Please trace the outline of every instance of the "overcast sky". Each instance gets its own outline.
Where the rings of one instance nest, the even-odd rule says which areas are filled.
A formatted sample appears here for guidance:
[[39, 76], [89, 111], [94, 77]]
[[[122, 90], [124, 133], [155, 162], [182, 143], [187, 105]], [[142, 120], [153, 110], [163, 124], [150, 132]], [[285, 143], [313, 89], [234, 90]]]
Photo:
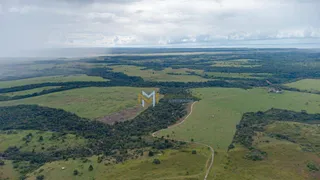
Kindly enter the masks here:
[[24, 49], [32, 49], [58, 47], [104, 47], [137, 46], [200, 47], [236, 46], [243, 46], [280, 45], [284, 47], [301, 46], [319, 47], [320, 37], [320, 0], [0, 0], [0, 56], [15, 53]]

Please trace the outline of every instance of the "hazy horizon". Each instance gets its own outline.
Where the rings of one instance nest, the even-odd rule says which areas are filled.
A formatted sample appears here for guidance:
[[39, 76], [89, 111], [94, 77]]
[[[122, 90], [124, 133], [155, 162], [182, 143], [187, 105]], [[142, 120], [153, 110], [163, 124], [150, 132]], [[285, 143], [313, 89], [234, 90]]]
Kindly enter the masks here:
[[0, 57], [13, 57], [30, 55], [30, 51], [52, 48], [75, 48], [84, 47], [88, 48], [103, 47], [107, 48], [114, 47], [218, 47], [278, 48], [320, 48], [320, 0], [314, 0], [191, 0], [178, 0], [174, 1], [166, 0], [48, 0], [1, 0], [0, 5], [0, 22], [1, 26], [0, 33]]

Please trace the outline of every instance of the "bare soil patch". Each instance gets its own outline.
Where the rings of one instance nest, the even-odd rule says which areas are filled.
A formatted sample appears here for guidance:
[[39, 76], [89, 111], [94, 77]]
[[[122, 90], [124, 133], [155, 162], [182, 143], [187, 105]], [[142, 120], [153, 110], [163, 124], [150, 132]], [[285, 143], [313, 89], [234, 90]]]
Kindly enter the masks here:
[[98, 118], [97, 120], [107, 124], [114, 124], [116, 122], [121, 122], [133, 119], [135, 117], [141, 112], [142, 112], [143, 108], [144, 107], [138, 106], [133, 108], [128, 108], [112, 114], [105, 116], [101, 118]]

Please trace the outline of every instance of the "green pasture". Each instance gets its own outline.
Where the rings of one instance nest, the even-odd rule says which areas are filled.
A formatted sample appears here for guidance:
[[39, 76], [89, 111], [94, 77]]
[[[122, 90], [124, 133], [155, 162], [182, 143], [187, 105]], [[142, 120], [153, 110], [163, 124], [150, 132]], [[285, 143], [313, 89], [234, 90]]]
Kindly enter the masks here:
[[32, 84], [38, 84], [48, 82], [68, 82], [87, 81], [108, 81], [100, 77], [83, 75], [84, 74], [78, 74], [80, 75], [61, 76], [52, 76], [40, 77], [24, 79], [8, 81], [0, 81], [0, 89], [3, 88], [7, 88], [11, 87], [27, 85]]
[[16, 96], [28, 95], [29, 94], [38, 93], [44, 90], [55, 89], [53, 88], [58, 88], [61, 86], [48, 86], [50, 87], [45, 87], [37, 88], [29, 90], [20, 91], [7, 93], [1, 93], [0, 96], [7, 96], [11, 97]]
[[320, 95], [304, 93], [286, 91], [282, 94], [278, 94], [268, 93], [268, 90], [263, 88], [256, 88], [247, 90], [235, 88], [198, 88], [193, 90], [193, 94], [201, 98], [201, 100], [194, 105], [193, 112], [186, 121], [182, 124], [173, 128], [162, 130], [158, 135], [159, 137], [168, 135], [172, 138], [187, 140], [193, 139], [196, 141], [212, 145], [217, 150], [226, 150], [228, 146], [231, 142], [236, 129], [236, 126], [241, 119], [243, 113], [248, 112], [264, 111], [272, 108], [279, 108], [297, 111], [305, 110], [310, 113], [316, 113], [320, 112]]
[[302, 90], [316, 91], [320, 91], [320, 79], [302, 79], [304, 80], [300, 80], [292, 83], [285, 84], [286, 86], [299, 89]]
[[[97, 162], [97, 156], [92, 157], [86, 162], [80, 159], [64, 161], [57, 161], [46, 164], [34, 172], [29, 174], [27, 180], [33, 180], [36, 176], [43, 175], [47, 180], [64, 179], [91, 180], [91, 179], [100, 180], [110, 179], [115, 180], [128, 180], [149, 179], [158, 180], [173, 179], [177, 180], [188, 179], [198, 180], [203, 179], [206, 168], [206, 162], [211, 152], [205, 147], [192, 145], [192, 147], [185, 148], [178, 150], [167, 150], [157, 153], [154, 157], [149, 157], [146, 155], [137, 159], [130, 160], [117, 164], [107, 164], [108, 161]], [[153, 159], [159, 159], [161, 164], [153, 164]], [[88, 168], [91, 164], [93, 166], [93, 170], [89, 172]], [[75, 175], [73, 174], [74, 170], [78, 170], [79, 174]], [[197, 154], [192, 154], [191, 150], [196, 150]], [[63, 166], [65, 170], [61, 170]]]
[[61, 109], [77, 114], [78, 116], [93, 119], [102, 117], [129, 108], [133, 108], [138, 106], [138, 94], [143, 90], [148, 93], [158, 89], [154, 88], [145, 88], [123, 87], [90, 87], [88, 88], [82, 88], [59, 92], [23, 99], [11, 101], [4, 102], [0, 102], [0, 106], [8, 106], [22, 104], [36, 104], [42, 106], [44, 106]]
[[[69, 134], [61, 136], [57, 133], [45, 131], [29, 130], [11, 130], [9, 131], [0, 131], [0, 152], [4, 152], [7, 148], [15, 146], [19, 148], [22, 152], [42, 152], [49, 151], [54, 149], [57, 150], [62, 149], [73, 148], [78, 147], [85, 144], [86, 140], [80, 137], [76, 137], [75, 135]], [[31, 134], [32, 136], [25, 138]], [[39, 138], [42, 137], [42, 140]]]
[[[195, 75], [189, 75], [188, 71], [190, 71], [198, 73], [202, 73], [204, 71], [198, 70], [194, 70], [185, 68], [177, 69], [167, 68], [163, 70], [158, 71], [149, 69], [147, 70], [143, 70], [142, 71], [143, 67], [131, 66], [124, 65], [122, 66], [111, 66], [115, 72], [122, 72], [130, 76], [139, 76], [146, 80], [153, 81], [167, 81], [188, 82], [192, 82], [207, 81], [210, 79], [206, 79]], [[180, 75], [167, 74], [170, 73], [176, 73]]]

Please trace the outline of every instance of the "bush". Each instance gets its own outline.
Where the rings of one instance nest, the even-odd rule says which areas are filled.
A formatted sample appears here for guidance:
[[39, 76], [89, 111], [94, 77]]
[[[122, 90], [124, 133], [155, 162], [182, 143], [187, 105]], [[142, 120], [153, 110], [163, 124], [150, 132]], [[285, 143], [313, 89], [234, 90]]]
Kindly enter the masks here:
[[94, 170], [93, 169], [93, 166], [91, 164], [88, 169], [90, 171]]
[[228, 151], [235, 148], [234, 144], [230, 144], [228, 147]]
[[159, 159], [154, 159], [153, 162], [153, 164], [160, 164], [161, 163]]
[[73, 176], [74, 174], [75, 176], [79, 174], [79, 171], [78, 170], [74, 170], [73, 172]]
[[154, 156], [154, 152], [153, 151], [149, 151], [148, 156], [150, 157]]
[[197, 154], [196, 150], [192, 150], [192, 154]]
[[38, 141], [41, 142], [43, 141], [43, 136], [40, 136]]
[[246, 154], [245, 158], [251, 160], [255, 161], [259, 161], [263, 160], [267, 157], [267, 153], [263, 151], [256, 149], [251, 150], [249, 153]]
[[44, 180], [44, 175], [38, 175], [36, 178], [36, 180]]
[[307, 165], [307, 166], [310, 172], [311, 171], [319, 171], [319, 167], [316, 166], [313, 162], [309, 162]]
[[6, 165], [4, 164], [6, 163], [2, 160], [0, 160], [0, 166]]

